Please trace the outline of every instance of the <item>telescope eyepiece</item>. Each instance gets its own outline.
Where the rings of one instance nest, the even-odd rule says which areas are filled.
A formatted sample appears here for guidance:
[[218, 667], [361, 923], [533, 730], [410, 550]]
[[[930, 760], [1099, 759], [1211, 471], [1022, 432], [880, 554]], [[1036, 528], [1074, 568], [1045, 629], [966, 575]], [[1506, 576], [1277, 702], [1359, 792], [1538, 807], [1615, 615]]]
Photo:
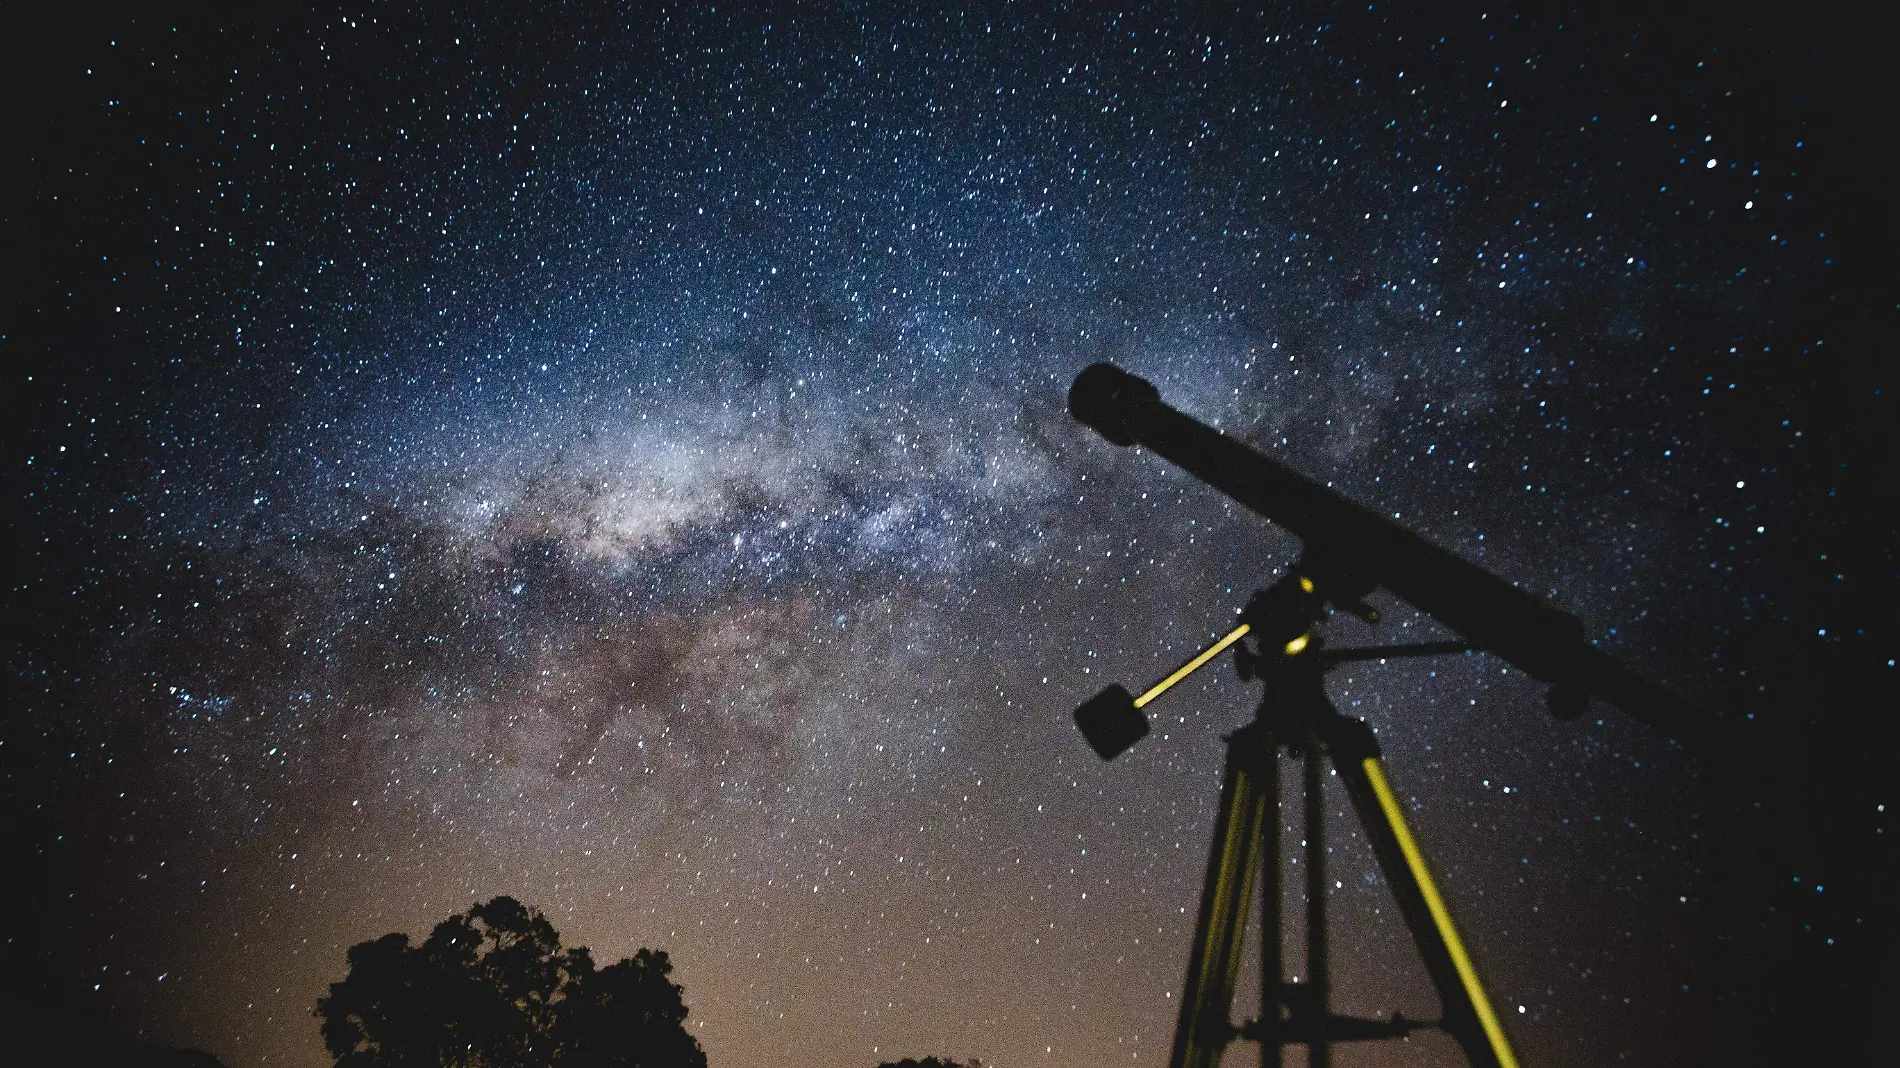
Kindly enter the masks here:
[[1160, 402], [1157, 386], [1106, 362], [1091, 365], [1078, 375], [1069, 392], [1068, 405], [1073, 417], [1096, 431], [1112, 443], [1122, 446], [1134, 445], [1136, 439], [1128, 429], [1126, 418], [1132, 405], [1144, 402]]

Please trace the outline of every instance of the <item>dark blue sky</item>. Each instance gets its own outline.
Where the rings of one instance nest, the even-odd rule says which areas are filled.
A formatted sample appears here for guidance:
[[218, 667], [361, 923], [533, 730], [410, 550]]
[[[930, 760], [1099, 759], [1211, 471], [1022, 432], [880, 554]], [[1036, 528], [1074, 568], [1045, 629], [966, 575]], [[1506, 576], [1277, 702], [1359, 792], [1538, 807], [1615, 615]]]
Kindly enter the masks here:
[[[1480, 657], [1342, 671], [1332, 695], [1372, 724], [1527, 1063], [1680, 1063], [1742, 1043], [1784, 964], [1840, 976], [1881, 953], [1879, 782], [1829, 746], [1867, 753], [1892, 651], [1858, 608], [1891, 578], [1863, 436], [1885, 413], [1876, 242], [1824, 31], [1733, 25], [1712, 30], [1503, 9], [1400, 18], [1348, 5], [1245, 14], [974, 9], [916, 17], [719, 5], [692, 11], [472, 8], [422, 18], [367, 5], [278, 20], [145, 19], [63, 26], [32, 81], [61, 104], [26, 124], [31, 193], [8, 210], [26, 256], [9, 303], [7, 375], [28, 410], [5, 456], [29, 564], [9, 593], [28, 636], [12, 648], [7, 780], [49, 934], [26, 949], [56, 1002], [146, 1041], [207, 1048], [232, 1065], [323, 1062], [310, 1007], [355, 941], [428, 925], [496, 892], [517, 895], [608, 960], [645, 945], [670, 951], [712, 1063], [743, 1068], [799, 1057], [849, 1065], [935, 1052], [1010, 1068], [1165, 1060], [1213, 804], [1222, 732], [1246, 720], [1248, 693], [1222, 672], [1156, 706], [1156, 736], [1114, 766], [1095, 762], [1066, 713], [1107, 680], [1146, 681], [1208, 636], [1300, 547], [1153, 458], [1112, 449], [1066, 416], [1063, 392], [1083, 365], [1108, 358], [1157, 382], [1167, 399], [1580, 615], [1605, 648], [1724, 716], [1732, 741], [1694, 758], [1609, 709], [1560, 725], [1527, 678]], [[1339, 796], [1333, 909], [1342, 1007], [1431, 1017], [1435, 1001]], [[1339, 624], [1343, 642], [1441, 635], [1395, 604], [1380, 635]], [[1375, 1063], [1452, 1063], [1455, 1047], [1423, 1036]]]

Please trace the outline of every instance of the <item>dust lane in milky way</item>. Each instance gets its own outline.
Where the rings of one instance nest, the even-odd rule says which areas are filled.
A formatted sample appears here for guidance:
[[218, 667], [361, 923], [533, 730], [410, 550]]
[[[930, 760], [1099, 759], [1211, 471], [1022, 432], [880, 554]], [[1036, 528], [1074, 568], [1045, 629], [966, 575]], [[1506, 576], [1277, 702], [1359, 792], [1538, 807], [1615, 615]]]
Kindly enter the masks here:
[[[126, 491], [67, 498], [101, 565], [80, 594], [91, 652], [33, 712], [72, 755], [61, 825], [99, 1003], [149, 1040], [211, 1048], [231, 1064], [324, 1062], [310, 1008], [355, 941], [426, 926], [493, 893], [515, 894], [606, 960], [648, 944], [674, 954], [698, 1035], [719, 1068], [814, 1056], [846, 1065], [936, 1052], [1003, 1066], [1144, 1063], [1165, 1057], [1215, 795], [1221, 733], [1246, 719], [1248, 691], [1217, 671], [1157, 703], [1155, 736], [1103, 767], [1068, 726], [1067, 709], [1109, 680], [1146, 681], [1206, 639], [1300, 547], [1147, 455], [1105, 446], [1060, 407], [1076, 370], [1107, 357], [1159, 383], [1167, 399], [1575, 611], [1642, 670], [1696, 693], [1712, 638], [1685, 630], [1731, 598], [1686, 580], [1706, 551], [1682, 495], [1754, 500], [1689, 427], [1698, 404], [1669, 324], [1699, 315], [1744, 349], [1774, 314], [1779, 291], [1742, 288], [1812, 269], [1817, 244], [1741, 246], [1679, 214], [1681, 200], [1739, 213], [1779, 180], [1760, 145], [1716, 145], [1698, 114], [1569, 93], [1568, 75], [1536, 74], [1543, 52], [1591, 55], [1592, 42], [1467, 36], [1417, 48], [1368, 15], [1342, 33], [1326, 11], [1207, 26], [1157, 15], [768, 18], [720, 11], [614, 16], [489, 11], [422, 21], [370, 10], [215, 44], [237, 58], [201, 113], [142, 118], [149, 136], [128, 152], [178, 179], [148, 196], [154, 243], [124, 329], [156, 353], [129, 386], [72, 385], [72, 412], [117, 424], [120, 445], [49, 439], [32, 460], [49, 487], [106, 464]], [[1619, 718], [1552, 724], [1531, 682], [1481, 657], [1342, 669], [1332, 694], [1375, 725], [1484, 970], [1529, 1059], [1666, 1056], [1689, 1040], [1692, 765], [1673, 747]], [[1355, 1011], [1434, 1016], [1433, 998], [1341, 796], [1334, 817], [1339, 1002]], [[213, 46], [149, 29], [111, 60], [184, 72]], [[1340, 624], [1342, 642], [1442, 637], [1429, 621], [1393, 604], [1382, 633]], [[1377, 1056], [1446, 1061], [1456, 1049], [1429, 1036]]]

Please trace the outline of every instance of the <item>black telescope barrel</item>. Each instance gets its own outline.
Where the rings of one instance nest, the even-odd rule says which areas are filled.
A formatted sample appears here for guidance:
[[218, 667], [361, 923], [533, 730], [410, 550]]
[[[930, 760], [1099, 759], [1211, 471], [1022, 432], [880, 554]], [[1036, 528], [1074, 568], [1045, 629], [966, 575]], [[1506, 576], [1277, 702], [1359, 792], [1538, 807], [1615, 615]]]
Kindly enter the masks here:
[[1254, 512], [1289, 529], [1303, 540], [1308, 566], [1321, 570], [1315, 579], [1365, 587], [1384, 586], [1477, 645], [1552, 686], [1597, 695], [1685, 744], [1705, 726], [1700, 716], [1668, 692], [1643, 679], [1590, 643], [1578, 619], [1278, 462], [1165, 404], [1152, 384], [1105, 362], [1084, 369], [1070, 389], [1069, 404], [1072, 415], [1118, 445], [1142, 444]]

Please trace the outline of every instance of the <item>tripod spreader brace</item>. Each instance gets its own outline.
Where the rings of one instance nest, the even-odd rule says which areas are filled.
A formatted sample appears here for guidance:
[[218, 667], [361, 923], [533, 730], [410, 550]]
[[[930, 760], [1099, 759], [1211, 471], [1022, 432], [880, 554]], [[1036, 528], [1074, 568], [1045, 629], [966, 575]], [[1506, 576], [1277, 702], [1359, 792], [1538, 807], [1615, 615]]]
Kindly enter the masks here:
[[[1516, 1068], [1517, 1061], [1383, 770], [1377, 737], [1365, 722], [1338, 713], [1323, 690], [1323, 672], [1343, 661], [1470, 652], [1468, 643], [1449, 642], [1324, 651], [1318, 627], [1329, 599], [1303, 568], [1251, 598], [1233, 629], [1136, 698], [1118, 684], [1106, 688], [1075, 710], [1076, 723], [1097, 753], [1110, 760], [1149, 732], [1142, 708], [1230, 646], [1243, 677], [1262, 682], [1264, 693], [1254, 720], [1229, 736], [1216, 824], [1169, 1068], [1217, 1068], [1224, 1048], [1238, 1036], [1260, 1043], [1262, 1068], [1279, 1068], [1285, 1044], [1306, 1044], [1311, 1066], [1326, 1068], [1334, 1042], [1395, 1038], [1429, 1025], [1456, 1038], [1475, 1068]], [[1329, 1012], [1329, 954], [1326, 915], [1324, 766], [1327, 759], [1343, 784], [1440, 998], [1443, 1018], [1431, 1025], [1396, 1016], [1387, 1021], [1338, 1016]], [[1279, 754], [1303, 757], [1306, 863], [1306, 982], [1290, 984], [1282, 980]], [[1229, 1021], [1254, 881], [1262, 884], [1261, 1013], [1242, 1027]]]
[[[1399, 1012], [1384, 1020], [1294, 1011], [1279, 1024], [1276, 1033], [1280, 1042], [1307, 1044], [1381, 1040], [1406, 1037], [1414, 1031], [1436, 1029], [1441, 1026], [1438, 1021], [1411, 1020]], [[1258, 1042], [1264, 1037], [1257, 1021], [1250, 1021], [1236, 1030], [1236, 1037]], [[1299, 1000], [1307, 991], [1307, 984], [1282, 984], [1282, 999], [1290, 1004]]]

